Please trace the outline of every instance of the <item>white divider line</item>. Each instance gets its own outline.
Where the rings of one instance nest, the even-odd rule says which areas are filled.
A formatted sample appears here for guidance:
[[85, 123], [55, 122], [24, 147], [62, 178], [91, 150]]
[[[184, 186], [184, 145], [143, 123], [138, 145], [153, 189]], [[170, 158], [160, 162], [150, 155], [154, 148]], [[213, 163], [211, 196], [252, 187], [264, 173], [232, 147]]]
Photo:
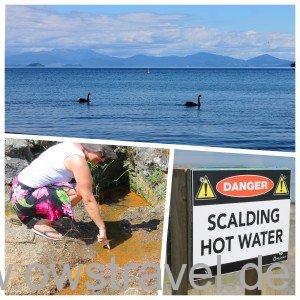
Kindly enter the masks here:
[[[4, 86], [5, 78], [5, 67], [4, 69], [5, 61], [4, 49], [5, 41], [5, 5], [1, 0], [0, 5], [0, 43], [1, 47], [0, 52], [0, 65], [1, 69], [0, 74], [0, 131], [0, 151], [1, 155], [0, 159], [0, 163], [2, 167], [0, 173], [0, 177], [1, 187], [0, 191], [1, 203], [2, 208], [0, 214], [1, 219], [0, 230], [0, 236], [1, 234], [0, 243], [0, 251], [1, 255], [0, 264], [0, 271], [2, 275], [3, 281], [5, 277], [5, 257], [4, 253], [5, 249], [4, 245], [5, 235], [5, 228], [4, 224], [5, 216], [5, 190], [4, 186], [5, 178], [5, 170], [4, 166], [5, 161], [4, 156], [4, 134], [3, 136], [4, 131], [5, 115], [4, 111], [5, 111], [4, 107], [5, 99], [5, 90]], [[0, 290], [0, 295], [4, 296], [5, 292], [4, 290]]]
[[169, 215], [170, 207], [171, 195], [172, 179], [173, 175], [174, 155], [174, 149], [170, 149], [169, 158], [168, 174], [167, 183], [167, 187], [165, 205], [164, 217], [163, 232], [162, 238], [161, 255], [160, 269], [161, 271], [161, 285], [162, 289], [158, 291], [158, 296], [162, 296], [163, 295], [164, 271], [164, 267], [166, 262], [167, 250], [168, 224], [169, 226]]
[[49, 136], [35, 135], [21, 134], [9, 133], [5, 133], [5, 138], [30, 139], [35, 140], [58, 141], [67, 141], [89, 143], [94, 143], [111, 145], [122, 146], [144, 147], [155, 148], [163, 148], [180, 150], [201, 151], [207, 151], [217, 153], [247, 154], [254, 155], [274, 156], [291, 157], [296, 157], [295, 152], [272, 151], [260, 150], [253, 150], [233, 148], [209, 147], [172, 144], [141, 142], [125, 141], [115, 140], [95, 139], [68, 137]]

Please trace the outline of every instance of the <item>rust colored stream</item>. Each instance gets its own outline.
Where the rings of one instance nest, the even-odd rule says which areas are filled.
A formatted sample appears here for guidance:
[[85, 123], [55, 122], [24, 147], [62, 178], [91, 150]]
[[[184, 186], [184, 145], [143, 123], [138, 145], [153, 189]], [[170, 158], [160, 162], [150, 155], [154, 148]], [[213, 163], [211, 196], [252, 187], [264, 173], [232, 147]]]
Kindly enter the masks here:
[[[113, 191], [108, 200], [105, 199], [105, 204], [100, 205], [102, 214], [106, 224], [108, 238], [111, 239], [111, 251], [99, 244], [95, 244], [97, 254], [92, 263], [98, 263], [103, 265], [107, 265], [111, 263], [111, 258], [115, 256], [115, 263], [122, 267], [126, 264], [133, 263], [139, 263], [141, 264], [154, 261], [156, 262], [160, 260], [161, 242], [156, 239], [152, 240], [146, 239], [147, 232], [143, 230], [136, 231], [130, 234], [120, 230], [121, 215], [128, 209], [131, 207], [140, 207], [149, 205], [144, 200], [132, 191], [125, 195], [117, 191]], [[86, 263], [83, 267], [77, 288], [73, 291], [69, 286], [57, 294], [61, 295], [82, 295], [87, 294], [86, 283], [91, 278], [85, 273]], [[72, 272], [72, 277], [75, 278], [77, 273], [77, 267], [75, 267]]]

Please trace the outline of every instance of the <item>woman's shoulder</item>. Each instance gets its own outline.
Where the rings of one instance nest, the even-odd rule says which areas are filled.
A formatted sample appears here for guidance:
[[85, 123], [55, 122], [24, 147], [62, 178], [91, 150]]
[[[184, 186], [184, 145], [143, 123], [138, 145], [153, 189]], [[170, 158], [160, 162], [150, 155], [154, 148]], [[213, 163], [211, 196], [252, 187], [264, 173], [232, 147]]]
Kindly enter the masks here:
[[65, 167], [69, 170], [73, 171], [76, 169], [81, 169], [87, 167], [87, 162], [84, 156], [83, 158], [81, 155], [73, 154], [74, 155], [69, 155], [69, 156], [65, 158], [64, 163]]
[[53, 146], [53, 147], [52, 151], [57, 152], [55, 151], [59, 151], [59, 153], [65, 153], [68, 155], [77, 154], [84, 157], [84, 153], [74, 144], [76, 143], [68, 142], [63, 142]]

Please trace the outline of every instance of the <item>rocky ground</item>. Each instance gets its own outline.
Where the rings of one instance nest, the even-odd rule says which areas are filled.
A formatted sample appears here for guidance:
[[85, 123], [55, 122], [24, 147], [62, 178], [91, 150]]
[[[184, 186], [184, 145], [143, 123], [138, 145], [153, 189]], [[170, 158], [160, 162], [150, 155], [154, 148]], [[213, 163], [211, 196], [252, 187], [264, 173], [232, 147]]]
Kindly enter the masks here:
[[[55, 242], [36, 235], [20, 223], [7, 204], [5, 227], [5, 251], [6, 273], [9, 265], [13, 266], [6, 292], [7, 295], [24, 295], [85, 294], [89, 295], [98, 294], [106, 294], [110, 295], [121, 294], [156, 294], [157, 290], [150, 287], [156, 284], [155, 278], [146, 278], [145, 283], [149, 286], [149, 290], [141, 289], [139, 285], [140, 278], [155, 271], [150, 269], [143, 270], [143, 264], [148, 263], [159, 264], [163, 223], [164, 208], [161, 204], [154, 207], [149, 206], [124, 208], [121, 202], [115, 202], [125, 211], [119, 215], [115, 210], [114, 213], [119, 221], [106, 221], [108, 236], [111, 240], [111, 250], [104, 250], [95, 240], [97, 229], [86, 213], [82, 206], [76, 207], [75, 214], [77, 222], [75, 228], [68, 219], [61, 220], [60, 226], [56, 225], [57, 230], [63, 233], [66, 237], [64, 241]], [[92, 262], [107, 265], [102, 273], [107, 284], [100, 289], [92, 290], [86, 288], [85, 283], [87, 279], [95, 286], [99, 283], [83, 274], [80, 278], [77, 290], [71, 291], [67, 278], [63, 279], [63, 291], [58, 291], [49, 266], [54, 263], [56, 271], [60, 278], [63, 264], [69, 264], [74, 272], [80, 263], [85, 265]], [[27, 266], [39, 262], [48, 268], [49, 281], [44, 289], [35, 291], [28, 287], [24, 277]], [[112, 256], [116, 256], [117, 264], [121, 260], [120, 266], [116, 269], [116, 281], [121, 290], [115, 290], [110, 286], [111, 278], [111, 272], [107, 266]], [[137, 266], [129, 274], [129, 286], [125, 289], [121, 289], [124, 284], [124, 263], [136, 262]], [[44, 277], [42, 272], [31, 272], [31, 283], [39, 284]], [[105, 220], [109, 219], [109, 210], [113, 211], [115, 205], [108, 205], [103, 211]]]
[[[95, 255], [95, 251], [87, 244], [83, 241], [71, 238], [67, 238], [62, 242], [51, 241], [35, 235], [24, 226], [17, 222], [14, 216], [7, 218], [5, 224], [5, 251], [6, 271], [8, 270], [8, 266], [12, 264], [12, 272], [6, 290], [6, 294], [11, 295], [26, 295], [39, 294], [48, 295], [55, 294], [57, 289], [52, 277], [50, 278], [44, 289], [36, 291], [29, 288], [24, 279], [27, 266], [36, 263], [41, 263], [49, 270], [50, 263], [54, 264], [58, 274], [61, 272], [63, 265], [68, 263], [72, 269], [77, 264], [87, 262]], [[39, 284], [44, 275], [40, 272], [33, 272], [30, 277], [33, 284]]]

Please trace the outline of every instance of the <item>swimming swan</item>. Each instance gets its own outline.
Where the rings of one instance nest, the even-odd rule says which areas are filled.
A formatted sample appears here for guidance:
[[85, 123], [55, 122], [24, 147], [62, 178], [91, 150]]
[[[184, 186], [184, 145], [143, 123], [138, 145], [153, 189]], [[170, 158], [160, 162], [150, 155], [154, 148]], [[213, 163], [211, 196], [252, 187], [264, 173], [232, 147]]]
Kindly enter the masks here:
[[88, 93], [87, 99], [83, 98], [79, 98], [78, 101], [80, 103], [87, 103], [91, 102], [91, 99], [90, 101], [89, 96], [92, 94]]
[[194, 102], [187, 102], [186, 101], [185, 106], [190, 107], [198, 106], [199, 108], [201, 106], [200, 99], [202, 97], [199, 93], [198, 98], [198, 104]]

